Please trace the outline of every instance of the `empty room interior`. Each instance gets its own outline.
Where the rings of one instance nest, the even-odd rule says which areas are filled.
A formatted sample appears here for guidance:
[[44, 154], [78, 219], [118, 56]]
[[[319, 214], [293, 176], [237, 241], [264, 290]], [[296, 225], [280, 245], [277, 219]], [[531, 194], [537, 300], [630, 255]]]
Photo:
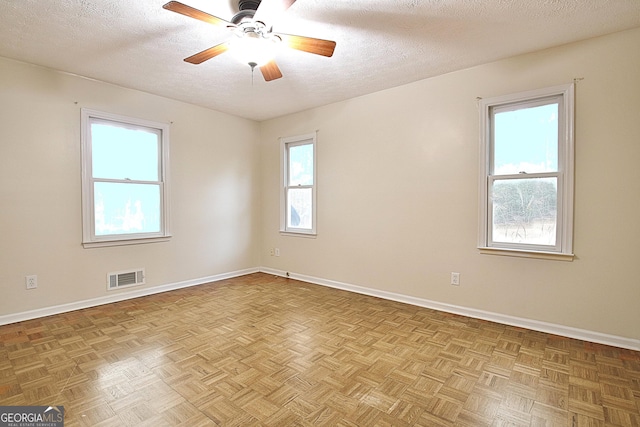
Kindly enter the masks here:
[[[64, 410], [64, 426], [640, 426], [640, 4], [637, 0], [548, 2], [365, 0], [338, 2], [276, 0], [248, 1], [0, 0], [0, 407], [55, 406]], [[269, 58], [236, 57], [242, 42], [256, 39]]]

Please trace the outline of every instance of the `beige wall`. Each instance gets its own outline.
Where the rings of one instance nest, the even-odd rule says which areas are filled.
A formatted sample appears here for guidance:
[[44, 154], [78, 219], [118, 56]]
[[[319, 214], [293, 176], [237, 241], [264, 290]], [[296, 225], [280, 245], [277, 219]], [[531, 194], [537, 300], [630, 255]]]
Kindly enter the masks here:
[[[636, 340], [640, 339], [640, 113], [640, 28], [571, 45], [500, 61], [261, 123], [262, 188], [262, 266], [274, 269], [510, 316], [582, 329]], [[573, 82], [574, 78], [581, 78], [576, 87], [576, 161], [574, 262], [482, 255], [477, 251], [478, 183], [478, 113], [475, 98], [495, 96]], [[307, 133], [318, 129], [318, 237], [313, 239], [279, 235], [279, 137]], [[449, 274], [461, 272], [461, 287], [449, 286]], [[281, 257], [268, 256], [271, 247], [280, 247]]]
[[[637, 244], [640, 239], [640, 80], [640, 28], [542, 52], [496, 62], [258, 124], [254, 122], [159, 97], [0, 58], [0, 316], [106, 297], [105, 273], [145, 266], [149, 288], [260, 267], [290, 272], [468, 308], [640, 340], [640, 251]], [[574, 262], [568, 262], [481, 255], [477, 251], [478, 131], [477, 99], [571, 82], [580, 77], [576, 90], [576, 165]], [[171, 242], [84, 250], [81, 244], [80, 167], [80, 111], [81, 106], [171, 124], [172, 229], [174, 236]], [[279, 137], [308, 133], [318, 131], [318, 237], [313, 239], [279, 235]], [[25, 291], [24, 275], [38, 274], [39, 289]], [[461, 272], [461, 287], [448, 285], [451, 271]], [[280, 247], [281, 257], [268, 256], [271, 247]]]
[[[0, 58], [0, 316], [114, 295], [106, 290], [107, 272], [146, 267], [146, 287], [151, 288], [255, 267], [260, 263], [256, 236], [259, 227], [257, 203], [258, 155], [254, 147], [258, 139], [258, 123], [155, 96]], [[171, 122], [170, 157], [172, 230], [174, 237], [170, 242], [141, 245], [86, 249], [82, 248], [81, 203], [80, 115], [81, 107], [162, 122]], [[24, 275], [38, 275], [38, 290], [25, 290]]]

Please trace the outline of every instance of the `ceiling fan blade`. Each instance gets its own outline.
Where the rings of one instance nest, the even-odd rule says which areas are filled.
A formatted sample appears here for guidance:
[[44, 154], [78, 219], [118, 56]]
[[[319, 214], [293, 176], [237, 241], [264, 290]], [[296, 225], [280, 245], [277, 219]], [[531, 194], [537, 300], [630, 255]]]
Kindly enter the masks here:
[[262, 0], [253, 18], [254, 20], [259, 21], [265, 23], [273, 21], [277, 16], [287, 10], [296, 0]]
[[333, 55], [336, 45], [336, 41], [325, 40], [302, 36], [282, 34], [277, 34], [288, 47], [298, 50], [314, 54], [330, 57]]
[[282, 74], [279, 68], [275, 62], [275, 60], [271, 60], [271, 61], [264, 65], [260, 67], [260, 69], [266, 82], [271, 81], [282, 77]]
[[215, 25], [224, 26], [234, 26], [233, 24], [227, 21], [179, 2], [177, 1], [171, 1], [163, 5], [164, 9], [171, 11], [205, 22]]
[[195, 54], [189, 57], [184, 59], [184, 61], [194, 64], [199, 64], [210, 59], [227, 51], [229, 47], [229, 42], [225, 42], [212, 47]]

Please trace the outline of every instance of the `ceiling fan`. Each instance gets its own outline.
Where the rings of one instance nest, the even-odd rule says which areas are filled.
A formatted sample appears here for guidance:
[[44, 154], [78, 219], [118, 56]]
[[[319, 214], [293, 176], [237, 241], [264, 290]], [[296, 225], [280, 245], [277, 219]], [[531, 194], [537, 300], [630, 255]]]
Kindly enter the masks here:
[[184, 59], [184, 61], [194, 64], [199, 64], [223, 53], [230, 50], [243, 57], [242, 61], [248, 64], [253, 70], [257, 65], [266, 81], [271, 81], [282, 77], [282, 73], [273, 58], [276, 48], [281, 45], [297, 50], [328, 57], [332, 56], [336, 45], [335, 41], [314, 38], [273, 32], [273, 28], [267, 25], [290, 7], [297, 0], [239, 0], [239, 12], [227, 21], [177, 1], [170, 1], [162, 7], [167, 10], [218, 26], [224, 26], [231, 30], [236, 37], [230, 41], [224, 42], [204, 50]]

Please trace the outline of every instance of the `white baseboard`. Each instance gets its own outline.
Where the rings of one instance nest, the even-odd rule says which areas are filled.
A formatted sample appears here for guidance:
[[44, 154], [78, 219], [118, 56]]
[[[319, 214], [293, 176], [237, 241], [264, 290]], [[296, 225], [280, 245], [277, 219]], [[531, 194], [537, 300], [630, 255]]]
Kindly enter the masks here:
[[556, 324], [512, 316], [443, 303], [405, 295], [358, 286], [330, 280], [262, 267], [260, 271], [266, 273], [320, 285], [409, 304], [441, 311], [494, 322], [567, 337], [597, 343], [633, 350], [640, 351], [640, 340], [617, 336]]
[[4, 325], [72, 311], [145, 296], [151, 295], [222, 280], [259, 272], [258, 267], [226, 273], [164, 285], [154, 287], [128, 291], [118, 292], [117, 294], [86, 300], [80, 301], [24, 312], [0, 316], [0, 325]]

